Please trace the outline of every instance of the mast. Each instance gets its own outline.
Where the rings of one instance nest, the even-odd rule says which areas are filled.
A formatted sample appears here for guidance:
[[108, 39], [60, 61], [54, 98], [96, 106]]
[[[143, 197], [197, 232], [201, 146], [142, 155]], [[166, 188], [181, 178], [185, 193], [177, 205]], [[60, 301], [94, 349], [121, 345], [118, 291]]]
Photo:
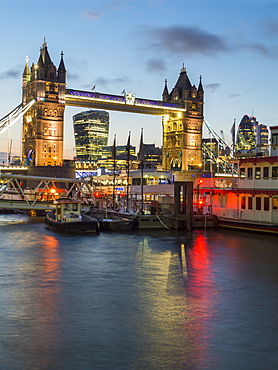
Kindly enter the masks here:
[[113, 148], [112, 149], [113, 165], [113, 208], [115, 211], [115, 187], [116, 171], [116, 133], [114, 136]]
[[127, 199], [126, 208], [126, 212], [128, 212], [129, 208], [129, 183], [130, 165], [130, 136], [131, 132], [129, 130], [129, 134], [126, 148], [127, 156], [127, 193], [126, 195]]
[[144, 202], [143, 199], [143, 181], [144, 163], [144, 152], [143, 135], [143, 128], [141, 128], [141, 133], [140, 146], [138, 156], [138, 160], [140, 161], [141, 173], [141, 209], [143, 213]]

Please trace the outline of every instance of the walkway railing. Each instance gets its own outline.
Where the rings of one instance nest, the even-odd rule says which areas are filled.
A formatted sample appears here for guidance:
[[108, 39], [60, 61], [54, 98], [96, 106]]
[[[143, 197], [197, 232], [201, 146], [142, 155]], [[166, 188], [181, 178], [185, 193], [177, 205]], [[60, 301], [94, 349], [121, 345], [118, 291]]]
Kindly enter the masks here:
[[[64, 178], [55, 178], [19, 175], [5, 174], [0, 174], [0, 208], [27, 209], [32, 209], [36, 210], [41, 209], [49, 209], [53, 208], [53, 201], [60, 196], [83, 200], [86, 203], [91, 203], [95, 201], [89, 181]], [[37, 184], [32, 188], [23, 188], [27, 182]]]

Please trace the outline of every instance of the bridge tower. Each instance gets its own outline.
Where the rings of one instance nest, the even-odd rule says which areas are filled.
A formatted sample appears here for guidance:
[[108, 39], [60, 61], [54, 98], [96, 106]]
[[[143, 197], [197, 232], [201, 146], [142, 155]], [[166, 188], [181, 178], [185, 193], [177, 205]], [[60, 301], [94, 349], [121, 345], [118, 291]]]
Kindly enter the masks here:
[[29, 67], [28, 58], [26, 58], [26, 63], [22, 77], [22, 100], [23, 106], [35, 98], [35, 102], [23, 117], [22, 150], [23, 161], [25, 165], [38, 166], [61, 166], [63, 163], [63, 139], [64, 121], [65, 99], [66, 71], [63, 59], [63, 53], [61, 53], [61, 58], [58, 70], [52, 62], [48, 51], [46, 42], [44, 42], [40, 50], [40, 55], [37, 63]]
[[175, 103], [181, 104], [186, 110], [171, 114], [162, 117], [163, 135], [162, 164], [163, 170], [182, 171], [199, 170], [202, 166], [202, 133], [203, 117], [204, 91], [202, 85], [201, 76], [198, 88], [194, 85], [192, 87], [185, 68], [181, 68], [180, 76], [171, 92], [169, 94], [166, 79], [164, 90], [162, 96], [164, 102]]

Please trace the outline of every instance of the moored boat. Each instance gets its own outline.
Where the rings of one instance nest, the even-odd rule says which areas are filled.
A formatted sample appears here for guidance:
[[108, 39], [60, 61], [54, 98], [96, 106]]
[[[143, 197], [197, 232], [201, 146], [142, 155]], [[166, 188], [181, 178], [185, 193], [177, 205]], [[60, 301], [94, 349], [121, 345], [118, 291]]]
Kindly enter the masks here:
[[101, 230], [110, 231], [127, 231], [132, 229], [134, 220], [126, 217], [122, 217], [120, 214], [115, 211], [109, 210], [105, 210], [95, 209], [93, 208], [89, 211], [85, 212], [85, 215], [95, 218], [99, 221]]
[[54, 203], [56, 208], [47, 213], [45, 219], [45, 224], [46, 228], [59, 232], [68, 233], [98, 233], [100, 228], [99, 221], [91, 216], [85, 214], [81, 212], [82, 201], [64, 198], [62, 199], [57, 199]]

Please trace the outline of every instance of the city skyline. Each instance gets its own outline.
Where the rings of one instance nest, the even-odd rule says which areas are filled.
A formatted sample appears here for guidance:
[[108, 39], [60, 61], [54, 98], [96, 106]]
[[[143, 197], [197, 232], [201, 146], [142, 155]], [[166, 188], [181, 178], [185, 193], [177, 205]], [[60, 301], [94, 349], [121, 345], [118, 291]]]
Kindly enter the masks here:
[[[270, 126], [278, 125], [277, 98], [278, 75], [276, 70], [278, 25], [275, 16], [278, 4], [274, 1], [235, 1], [222, 9], [221, 1], [199, 1], [197, 10], [188, 1], [158, 1], [102, 1], [79, 3], [68, 1], [50, 0], [42, 2], [28, 1], [22, 3], [18, 1], [9, 2], [0, 0], [3, 20], [1, 27], [0, 45], [2, 57], [0, 63], [0, 119], [21, 103], [21, 77], [27, 55], [30, 64], [37, 62], [40, 48], [45, 36], [52, 62], [57, 66], [63, 50], [67, 76], [67, 87], [91, 91], [95, 85], [95, 91], [120, 95], [124, 90], [142, 98], [161, 100], [165, 78], [170, 92], [174, 86], [184, 63], [191, 83], [197, 86], [201, 74], [205, 93], [204, 117], [217, 132], [223, 131], [227, 142], [231, 143], [230, 130], [236, 118], [236, 129], [244, 115], [254, 115], [260, 123]], [[127, 113], [109, 112], [111, 118], [108, 142], [110, 146], [116, 133], [119, 146], [125, 143], [131, 130], [131, 143], [138, 148], [141, 128], [144, 127], [144, 142], [161, 146], [162, 136], [161, 118]], [[74, 155], [73, 115], [87, 109], [66, 107], [65, 120], [65, 158], [70, 159]], [[1, 152], [7, 151], [9, 139], [13, 140], [12, 155], [18, 155], [21, 144], [21, 121], [17, 121], [10, 131], [0, 135]]]

